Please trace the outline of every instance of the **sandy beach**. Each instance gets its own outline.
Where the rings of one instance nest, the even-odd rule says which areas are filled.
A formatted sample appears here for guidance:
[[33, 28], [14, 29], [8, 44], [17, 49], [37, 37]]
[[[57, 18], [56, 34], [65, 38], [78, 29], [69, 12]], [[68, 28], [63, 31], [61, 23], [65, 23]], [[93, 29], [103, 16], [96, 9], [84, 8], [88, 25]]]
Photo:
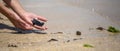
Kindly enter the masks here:
[[[119, 0], [20, 0], [20, 1], [22, 5], [26, 10], [37, 14], [45, 17], [49, 20], [44, 25], [48, 27], [48, 30], [46, 30], [47, 34], [33, 33], [21, 34], [15, 33], [16, 31], [15, 27], [12, 24], [6, 17], [1, 14], [0, 15], [0, 51], [120, 51], [120, 33], [112, 33], [107, 31], [106, 28], [107, 30], [109, 26], [112, 26], [120, 30], [120, 10], [120, 6]], [[81, 33], [80, 35], [76, 35], [76, 31], [80, 31]], [[101, 27], [105, 29], [102, 30], [99, 30], [95, 28]], [[93, 46], [91, 47], [87, 47], [83, 46], [86, 44]]]

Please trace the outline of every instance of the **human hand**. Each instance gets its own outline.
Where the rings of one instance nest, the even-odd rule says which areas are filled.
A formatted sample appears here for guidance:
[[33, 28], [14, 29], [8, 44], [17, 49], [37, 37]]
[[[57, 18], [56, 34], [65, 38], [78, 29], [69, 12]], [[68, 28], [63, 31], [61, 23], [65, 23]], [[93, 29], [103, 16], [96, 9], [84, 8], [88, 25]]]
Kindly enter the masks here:
[[32, 21], [33, 19], [40, 20], [44, 22], [48, 21], [47, 20], [47, 19], [41, 16], [39, 16], [33, 13], [25, 12], [27, 13], [21, 13], [23, 14], [19, 16], [21, 16], [21, 20], [22, 19], [27, 23], [30, 25], [32, 26], [30, 27], [34, 27], [41, 30], [46, 30], [48, 28], [44, 26], [33, 25]]
[[12, 14], [8, 16], [11, 16], [9, 17], [8, 18], [16, 28], [19, 28], [25, 30], [29, 30], [33, 29], [30, 25], [23, 20], [16, 14]]

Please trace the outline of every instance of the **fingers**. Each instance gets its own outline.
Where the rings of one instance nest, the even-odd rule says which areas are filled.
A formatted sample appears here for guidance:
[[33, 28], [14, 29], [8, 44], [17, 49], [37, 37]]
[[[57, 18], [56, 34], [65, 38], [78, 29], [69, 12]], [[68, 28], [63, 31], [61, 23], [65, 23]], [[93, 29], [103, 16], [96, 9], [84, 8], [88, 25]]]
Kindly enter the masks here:
[[34, 28], [28, 27], [16, 27], [24, 30], [32, 30]]
[[15, 25], [17, 26], [15, 27], [20, 28], [26, 30], [32, 30], [33, 28], [33, 27], [22, 20], [18, 20], [21, 22]]
[[33, 26], [36, 28], [42, 30], [47, 30], [47, 27], [44, 26], [42, 27], [35, 25]]
[[17, 23], [16, 27], [19, 28], [23, 29], [24, 30], [32, 30], [34, 28], [42, 30], [47, 30], [47, 27], [44, 26], [44, 27], [39, 26], [35, 25], [28, 24], [28, 23], [22, 20], [19, 20], [20, 23]]
[[[32, 22], [30, 19], [29, 23], [22, 21], [20, 21], [24, 24], [20, 24], [21, 26], [19, 27], [25, 30], [32, 30], [34, 28], [42, 30], [47, 30], [47, 27], [43, 26], [32, 25], [34, 24], [30, 22]], [[36, 18], [45, 22], [47, 21], [47, 19], [42, 17], [40, 17]]]
[[[34, 28], [36, 28], [42, 30], [46, 30], [47, 28], [48, 27], [36, 26], [38, 25], [33, 25], [33, 21], [32, 23], [33, 19], [40, 20], [44, 22], [48, 21], [47, 20], [46, 18], [39, 16], [35, 14], [24, 14], [28, 16], [25, 16], [23, 19], [22, 17], [23, 21], [20, 21], [24, 24], [20, 24], [20, 27], [18, 28], [21, 28], [25, 30], [30, 30]], [[19, 26], [19, 25], [18, 24], [18, 26]]]
[[[36, 28], [42, 30], [47, 30], [48, 28], [44, 26], [42, 26], [32, 25]], [[43, 17], [39, 16], [36, 16], [38, 17], [34, 19], [40, 20], [46, 22], [47, 22], [47, 19]]]
[[47, 19], [43, 17], [39, 16], [37, 16], [38, 19], [42, 21], [47, 22]]
[[33, 20], [29, 18], [25, 18], [25, 22], [31, 25], [33, 25], [32, 21]]

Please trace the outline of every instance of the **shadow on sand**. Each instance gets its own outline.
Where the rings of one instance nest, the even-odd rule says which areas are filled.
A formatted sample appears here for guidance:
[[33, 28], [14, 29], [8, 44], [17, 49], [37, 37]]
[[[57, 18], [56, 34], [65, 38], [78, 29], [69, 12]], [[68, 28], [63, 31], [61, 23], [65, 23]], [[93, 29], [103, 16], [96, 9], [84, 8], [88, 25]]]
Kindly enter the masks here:
[[18, 28], [16, 28], [11, 26], [5, 25], [7, 24], [0, 23], [0, 29], [7, 29], [17, 31], [16, 29]]
[[[16, 32], [10, 32], [8, 33], [17, 34], [27, 34], [31, 33], [42, 34], [46, 34], [46, 32], [43, 32], [39, 30], [24, 30], [10, 26], [2, 23], [0, 23], [0, 30], [5, 29], [14, 30]], [[5, 32], [4, 31], [4, 33], [5, 33]], [[6, 31], [6, 33], [7, 33], [7, 32]]]

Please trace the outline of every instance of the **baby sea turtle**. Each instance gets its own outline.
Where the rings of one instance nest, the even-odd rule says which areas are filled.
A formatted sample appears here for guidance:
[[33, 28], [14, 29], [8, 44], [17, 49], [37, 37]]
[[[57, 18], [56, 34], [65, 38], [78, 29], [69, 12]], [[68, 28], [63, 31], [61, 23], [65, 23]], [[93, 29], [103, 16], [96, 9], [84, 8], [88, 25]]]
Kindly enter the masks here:
[[42, 26], [44, 25], [44, 22], [39, 21], [35, 19], [32, 20], [33, 25]]

